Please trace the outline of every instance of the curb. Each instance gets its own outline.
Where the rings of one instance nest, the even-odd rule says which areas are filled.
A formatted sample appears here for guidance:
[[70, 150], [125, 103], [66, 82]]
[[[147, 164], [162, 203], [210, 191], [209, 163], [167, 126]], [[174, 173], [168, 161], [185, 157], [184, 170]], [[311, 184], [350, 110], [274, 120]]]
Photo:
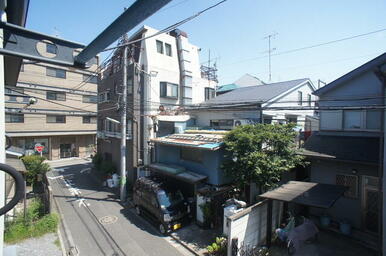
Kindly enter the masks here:
[[196, 256], [201, 256], [203, 255], [199, 254], [186, 243], [181, 240], [177, 237], [172, 234], [169, 235], [169, 236], [174, 239], [174, 240], [180, 244], [186, 249]]

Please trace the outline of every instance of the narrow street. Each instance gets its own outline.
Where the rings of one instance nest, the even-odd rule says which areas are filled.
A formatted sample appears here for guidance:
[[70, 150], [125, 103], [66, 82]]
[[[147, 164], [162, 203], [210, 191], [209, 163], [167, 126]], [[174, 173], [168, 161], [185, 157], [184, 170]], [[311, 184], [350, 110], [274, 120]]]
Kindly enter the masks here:
[[61, 217], [63, 218], [65, 228], [61, 230], [67, 238], [64, 242], [66, 247], [75, 246], [71, 251], [76, 255], [154, 255], [191, 255], [188, 251], [169, 237], [162, 237], [155, 228], [145, 220], [138, 216], [130, 209], [121, 205], [115, 195], [107, 189], [98, 184], [99, 182], [90, 173], [92, 164], [88, 161], [75, 159], [50, 162], [53, 170], [47, 174], [48, 179], [52, 186], [54, 199], [57, 202]]

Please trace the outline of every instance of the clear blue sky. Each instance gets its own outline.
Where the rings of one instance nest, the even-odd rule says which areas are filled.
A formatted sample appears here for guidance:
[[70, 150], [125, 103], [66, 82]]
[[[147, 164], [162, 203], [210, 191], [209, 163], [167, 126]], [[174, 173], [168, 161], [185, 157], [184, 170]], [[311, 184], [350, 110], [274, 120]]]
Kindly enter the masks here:
[[[268, 81], [268, 58], [264, 57], [268, 48], [268, 42], [262, 38], [271, 33], [278, 33], [271, 46], [276, 48], [276, 53], [321, 43], [386, 28], [386, 0], [342, 0], [336, 1], [312, 0], [229, 0], [228, 1], [191, 21], [179, 28], [188, 33], [191, 42], [202, 49], [201, 63], [207, 61], [209, 48], [212, 56], [216, 59], [220, 84], [231, 83], [246, 72], [258, 77], [264, 81]], [[329, 82], [386, 51], [386, 30], [377, 34], [288, 54], [272, 57], [272, 82], [309, 77], [313, 81], [319, 79]], [[131, 5], [134, 0], [65, 0], [31, 0], [27, 23], [28, 28], [53, 35], [57, 34], [62, 38], [87, 44], [94, 38], [123, 11], [123, 8]], [[162, 29], [215, 3], [220, 0], [173, 0], [169, 5], [145, 21], [145, 24], [158, 29]]]

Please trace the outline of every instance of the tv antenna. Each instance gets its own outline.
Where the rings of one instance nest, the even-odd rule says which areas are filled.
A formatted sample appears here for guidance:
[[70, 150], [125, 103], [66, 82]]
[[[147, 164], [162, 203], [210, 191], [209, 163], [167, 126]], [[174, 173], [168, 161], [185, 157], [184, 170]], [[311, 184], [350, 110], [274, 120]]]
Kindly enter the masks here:
[[276, 48], [271, 48], [271, 39], [275, 38], [278, 33], [276, 32], [271, 34], [270, 34], [263, 38], [264, 39], [268, 39], [268, 47], [269, 63], [269, 81], [271, 81], [272, 74], [271, 71], [271, 56], [272, 52], [276, 50]]

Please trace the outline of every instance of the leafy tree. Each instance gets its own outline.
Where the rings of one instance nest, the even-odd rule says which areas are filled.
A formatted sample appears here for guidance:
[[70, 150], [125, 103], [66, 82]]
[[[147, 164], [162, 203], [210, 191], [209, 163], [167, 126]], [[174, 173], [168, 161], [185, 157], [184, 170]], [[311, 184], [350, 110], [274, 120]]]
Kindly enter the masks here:
[[304, 157], [296, 153], [295, 139], [296, 133], [294, 130], [294, 124], [281, 125], [277, 124], [272, 125], [268, 124], [256, 124], [254, 125], [246, 125], [240, 126], [228, 133], [224, 138], [226, 153], [225, 160], [222, 167], [227, 176], [231, 177], [239, 188], [243, 189], [247, 185], [254, 183], [263, 191], [270, 189], [280, 181], [282, 173], [288, 171], [297, 166], [305, 164]]

